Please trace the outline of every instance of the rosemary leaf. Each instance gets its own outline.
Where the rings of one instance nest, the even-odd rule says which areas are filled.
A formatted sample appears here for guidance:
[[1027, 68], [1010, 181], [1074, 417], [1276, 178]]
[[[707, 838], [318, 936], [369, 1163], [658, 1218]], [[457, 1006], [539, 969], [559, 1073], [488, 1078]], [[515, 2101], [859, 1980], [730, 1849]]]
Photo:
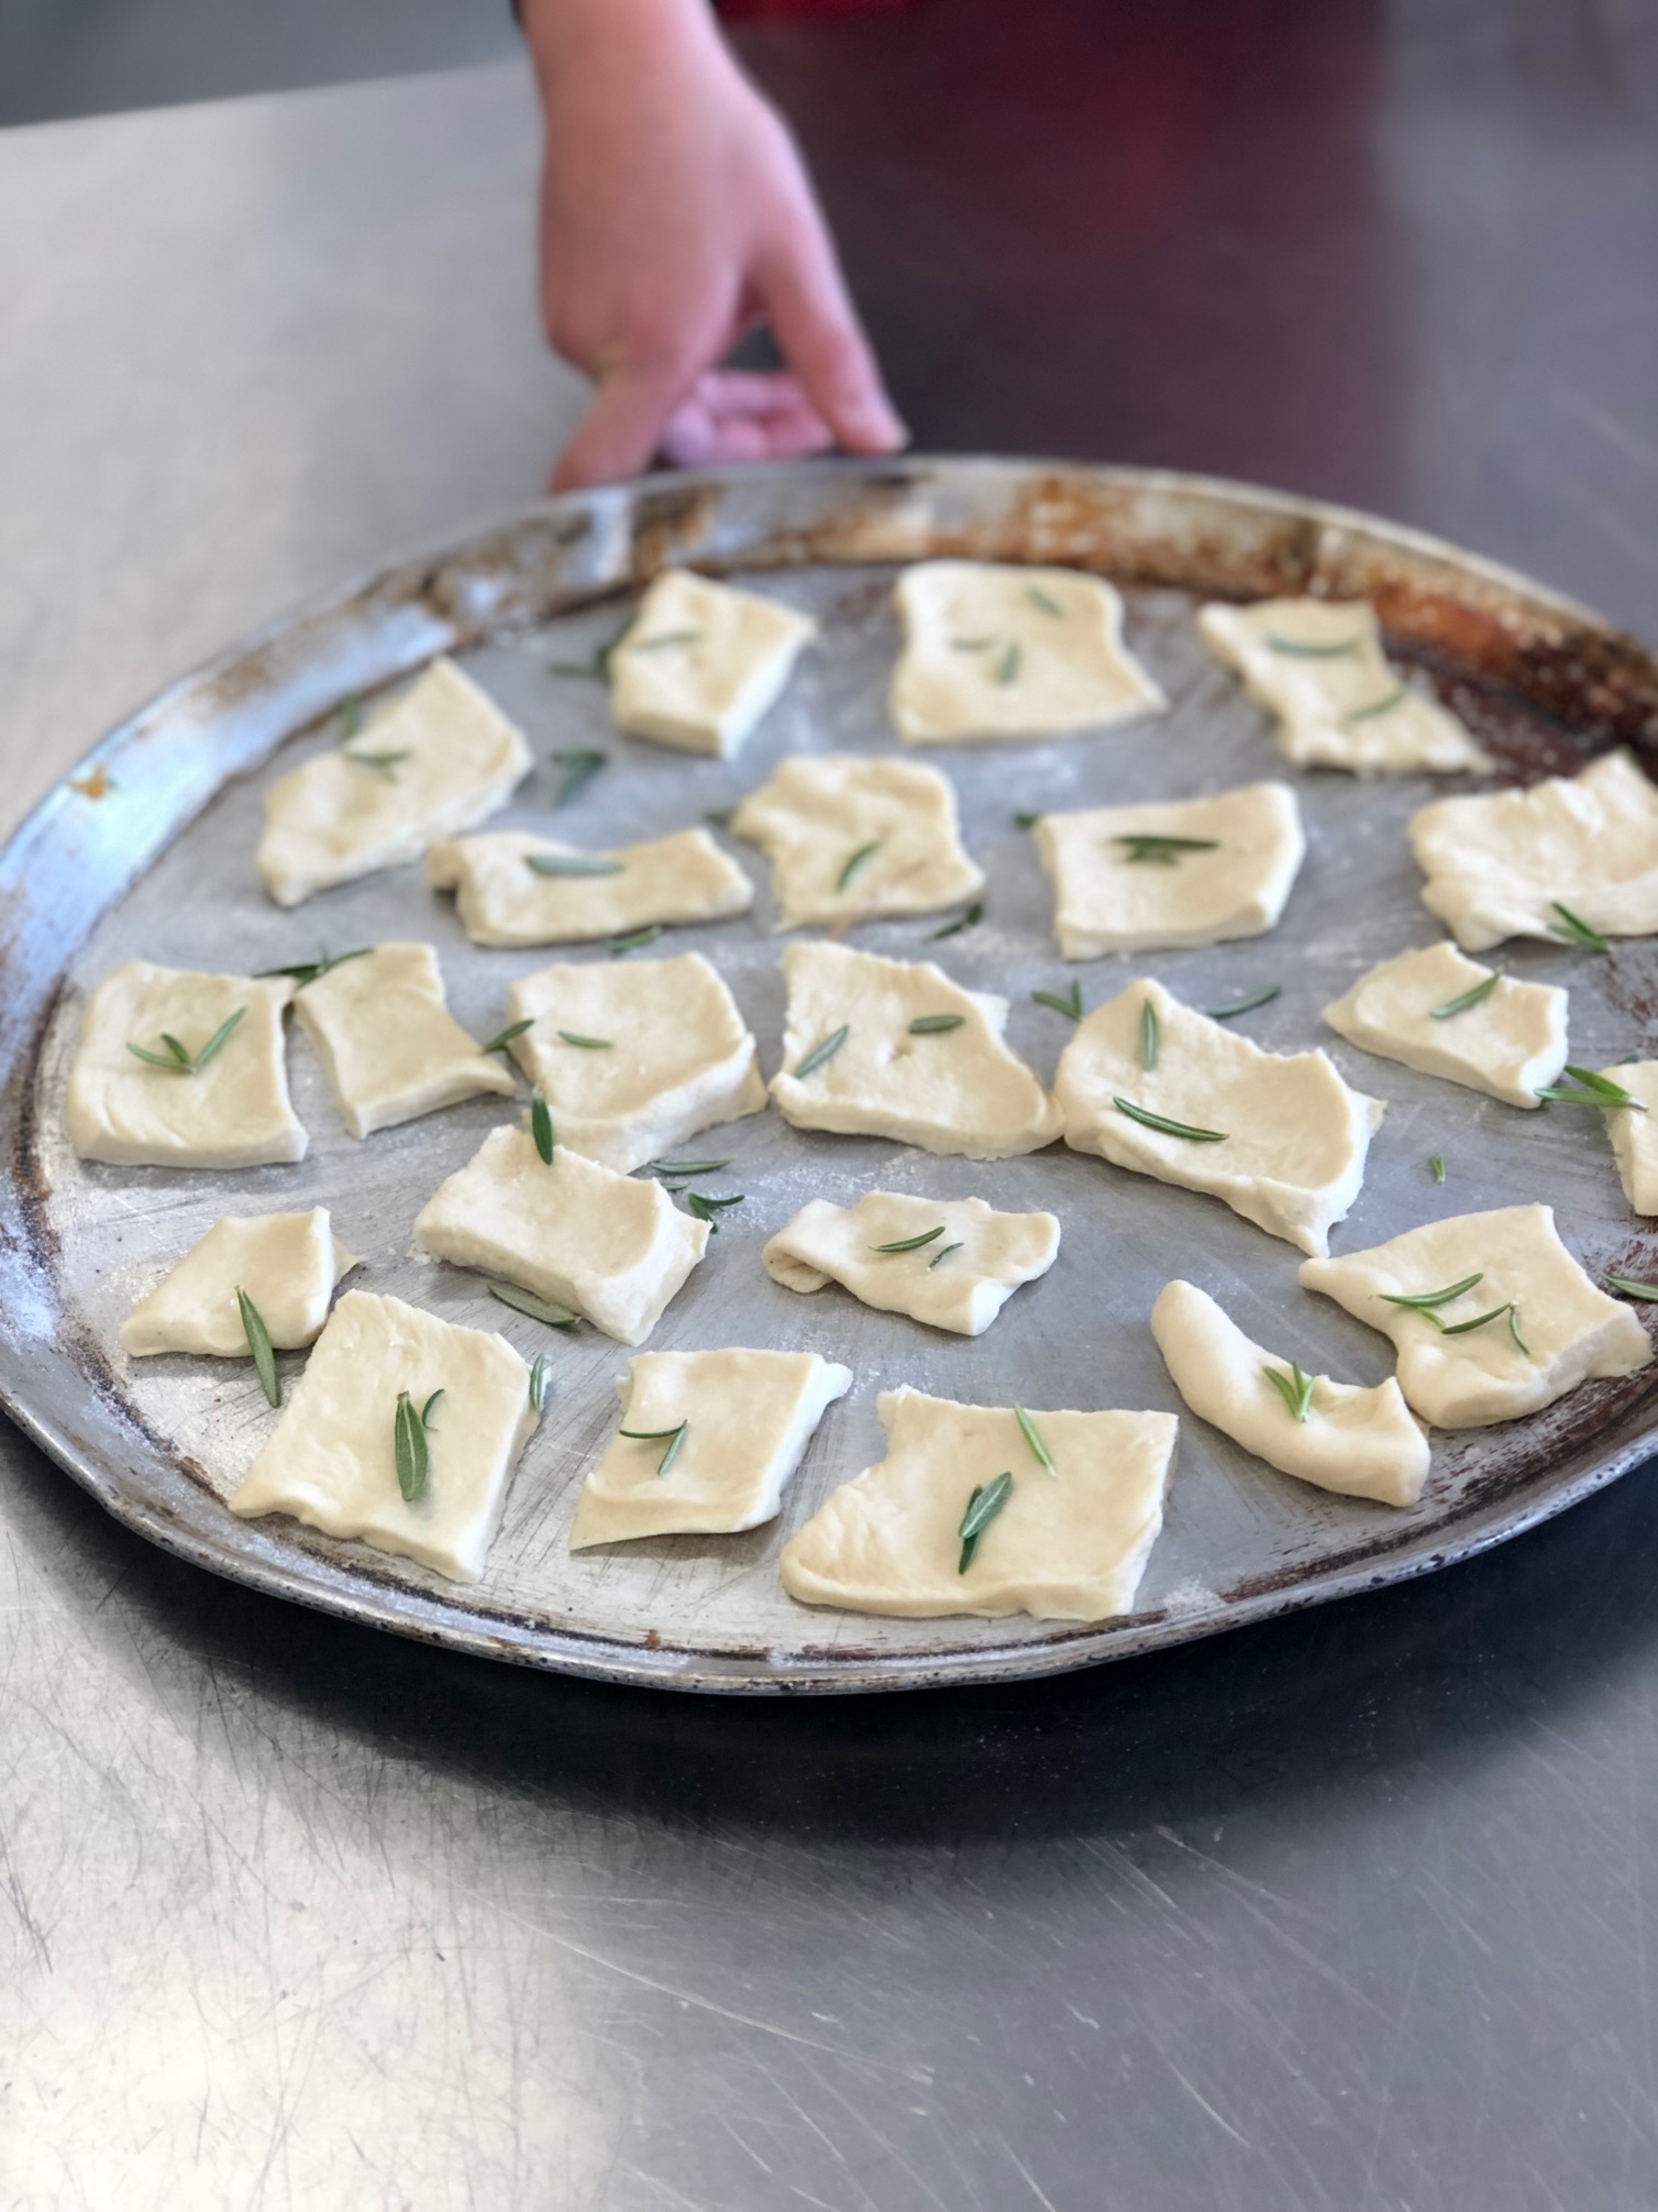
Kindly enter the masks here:
[[544, 664], [548, 674], [608, 681], [612, 657], [632, 627], [633, 618], [629, 617], [610, 638], [597, 647], [588, 660], [583, 662], [553, 661]]
[[193, 1058], [179, 1039], [165, 1032], [161, 1040], [168, 1050], [164, 1056], [129, 1042], [127, 1050], [144, 1062], [173, 1074], [194, 1075], [208, 1063], [224, 1045], [248, 1010], [244, 1006], [233, 1011]]
[[1032, 584], [1027, 586], [1027, 595], [1039, 610], [1055, 619], [1065, 619], [1065, 611], [1059, 602], [1041, 587]]
[[169, 1033], [162, 1033], [162, 1042], [171, 1058], [175, 1064], [188, 1070], [194, 1066], [192, 1057], [177, 1037]]
[[1227, 1132], [1218, 1132], [1182, 1123], [1155, 1113], [1119, 1096], [1112, 1099], [1116, 1108], [1138, 1123], [1159, 1132], [1189, 1141], [1210, 1143], [1230, 1140]]
[[1289, 1372], [1263, 1365], [1262, 1375], [1278, 1391], [1291, 1415], [1299, 1423], [1305, 1424], [1309, 1416], [1314, 1385], [1317, 1378], [1309, 1376], [1293, 1361]]
[[1474, 1331], [1504, 1316], [1513, 1314], [1511, 1301], [1468, 1320], [1453, 1324], [1447, 1324], [1439, 1320], [1437, 1315], [1430, 1313], [1429, 1318], [1433, 1319], [1443, 1334], [1457, 1335]]
[[343, 749], [357, 732], [361, 718], [361, 703], [359, 695], [354, 691], [346, 694], [341, 702], [339, 743]]
[[600, 1039], [561, 1029], [556, 1032], [562, 1041], [575, 1048], [586, 1050], [607, 1050], [614, 1049], [614, 1041]]
[[1521, 1333], [1519, 1325], [1519, 1310], [1516, 1304], [1510, 1304], [1508, 1311], [1508, 1324], [1511, 1337], [1517, 1348], [1529, 1359], [1533, 1356]]
[[1429, 1156], [1428, 1165], [1436, 1184], [1443, 1184], [1446, 1179], [1446, 1163], [1443, 1156], [1437, 1153]]
[[532, 1135], [537, 1151], [545, 1164], [553, 1165], [555, 1150], [555, 1135], [553, 1119], [549, 1105], [539, 1092], [532, 1098], [530, 1118]]
[[659, 1442], [666, 1439], [666, 1448], [658, 1463], [656, 1471], [658, 1478], [666, 1475], [677, 1457], [688, 1431], [688, 1418], [673, 1428], [655, 1431], [638, 1431], [622, 1429], [619, 1434], [631, 1440]]
[[329, 955], [324, 947], [315, 962], [294, 964], [254, 972], [255, 979], [285, 978], [294, 980], [297, 989], [303, 989], [340, 965], [369, 955], [373, 948], [359, 948], [341, 955]]
[[932, 1271], [948, 1257], [964, 1248], [964, 1244], [960, 1240], [943, 1246], [929, 1262], [928, 1271]]
[[1034, 1001], [1059, 1013], [1075, 1023], [1080, 1023], [1083, 1017], [1079, 979], [1073, 981], [1069, 994], [1063, 996], [1041, 991], [1033, 992], [1032, 996]]
[[1483, 1278], [1482, 1272], [1475, 1272], [1457, 1282], [1439, 1290], [1422, 1293], [1377, 1293], [1383, 1301], [1414, 1310], [1429, 1311], [1449, 1303], [1477, 1286]]
[[918, 1036], [950, 1032], [964, 1025], [966, 1017], [960, 1014], [941, 1013], [923, 1016], [912, 1020], [908, 1026], [909, 1034]]
[[1049, 1451], [1029, 1412], [1021, 1405], [1016, 1404], [1013, 1410], [1026, 1441], [1038, 1464], [1051, 1476], [1057, 1476], [1057, 1469]]
[[419, 1414], [406, 1391], [398, 1394], [394, 1420], [394, 1458], [399, 1489], [405, 1502], [413, 1503], [423, 1494], [427, 1482], [429, 1459], [425, 1430]]
[[1184, 853], [1218, 850], [1218, 841], [1141, 833], [1115, 835], [1111, 841], [1128, 849], [1123, 856], [1126, 864], [1148, 864], [1175, 866]]
[[836, 885], [837, 891], [845, 890], [856, 872], [879, 850], [882, 840], [877, 839], [869, 842], [856, 849], [846, 861], [837, 878]]
[[1559, 917], [1559, 922], [1549, 925], [1549, 934], [1571, 945], [1603, 954], [1610, 950], [1607, 938], [1558, 901], [1550, 901], [1551, 911]]
[[720, 1171], [732, 1164], [728, 1159], [676, 1160], [659, 1159], [650, 1162], [650, 1171], [660, 1177], [691, 1178]]
[[527, 865], [537, 874], [549, 877], [603, 877], [623, 873], [624, 863], [603, 856], [578, 853], [544, 853], [538, 852], [525, 855]]
[[446, 1395], [445, 1389], [441, 1387], [431, 1394], [421, 1410], [420, 1418], [423, 1429], [431, 1429], [432, 1417], [439, 1400]]
[[1567, 1064], [1564, 1073], [1573, 1079], [1577, 1089], [1557, 1086], [1540, 1089], [1534, 1094], [1538, 1099], [1549, 1102], [1589, 1106], [1606, 1110], [1624, 1108], [1645, 1111], [1645, 1106], [1615, 1082], [1583, 1067]]
[[849, 1037], [849, 1025], [843, 1025], [823, 1039], [793, 1071], [795, 1080], [800, 1080], [817, 1072], [841, 1050]]
[[876, 1245], [870, 1249], [883, 1254], [899, 1254], [912, 1252], [930, 1245], [946, 1233], [946, 1224], [942, 1223], [915, 1236]]
[[1621, 1295], [1635, 1300], [1658, 1303], [1658, 1286], [1640, 1279], [1618, 1274], [1608, 1274], [1603, 1278], [1610, 1289]]
[[1332, 658], [1348, 655], [1360, 649], [1364, 641], [1360, 636], [1335, 642], [1319, 643], [1290, 639], [1274, 633], [1263, 633], [1262, 642], [1271, 650], [1282, 655], [1310, 658]]
[[129, 1052], [146, 1064], [173, 1074], [188, 1074], [194, 1072], [188, 1062], [182, 1063], [175, 1057], [169, 1054], [159, 1054], [130, 1042], [126, 1046]]
[[552, 1303], [517, 1285], [493, 1280], [486, 1284], [489, 1294], [507, 1306], [552, 1328], [564, 1329], [576, 1326], [582, 1317], [579, 1313]]
[[687, 1197], [687, 1207], [693, 1216], [709, 1224], [711, 1232], [717, 1234], [718, 1228], [717, 1214], [728, 1208], [745, 1202], [745, 1193], [716, 1197], [692, 1190]]
[[975, 1556], [979, 1542], [985, 1530], [1006, 1505], [1015, 1485], [1011, 1472], [1003, 1472], [988, 1486], [976, 1486], [971, 1494], [958, 1531], [962, 1544], [958, 1572], [965, 1575]]
[[701, 642], [704, 632], [693, 628], [684, 628], [660, 633], [650, 638], [627, 643], [626, 650], [633, 653], [651, 653], [672, 648], [687, 646]]
[[528, 1394], [531, 1407], [539, 1415], [544, 1412], [550, 1390], [549, 1372], [550, 1366], [548, 1355], [545, 1350], [537, 1353], [529, 1374]]
[[413, 756], [409, 749], [368, 752], [343, 744], [341, 748], [342, 756], [353, 764], [382, 774], [390, 781], [395, 782], [397, 767]]
[[563, 771], [561, 781], [553, 802], [555, 812], [574, 799], [592, 777], [608, 764], [608, 754], [591, 748], [567, 748], [553, 751], [549, 756], [550, 760]]
[[1381, 716], [1397, 707], [1408, 695], [1408, 686], [1402, 682], [1384, 695], [1346, 713], [1342, 719], [1349, 725]]
[[254, 1303], [238, 1284], [235, 1292], [240, 1317], [258, 1380], [269, 1405], [274, 1409], [280, 1406], [280, 1385], [275, 1363], [274, 1352], [267, 1328]]
[[1006, 646], [997, 663], [995, 673], [996, 681], [1002, 685], [1010, 685], [1018, 679], [1022, 664], [1022, 647], [1017, 640]]
[[480, 1045], [478, 1051], [482, 1056], [499, 1053], [505, 1054], [511, 1043], [534, 1027], [534, 1017], [521, 1019], [506, 1026], [490, 1040]]
[[1254, 1010], [1274, 1000], [1282, 994], [1282, 985], [1272, 984], [1245, 996], [1226, 1006], [1204, 1010], [1208, 1019], [1224, 1021]]
[[1142, 1003], [1139, 1028], [1139, 1051], [1142, 1070], [1148, 1073], [1154, 1070], [1157, 1062], [1160, 1039], [1160, 1026], [1153, 1002], [1147, 997]]
[[1016, 812], [1012, 818], [1016, 827], [1024, 831], [1031, 831], [1043, 818], [1039, 812]]
[[735, 805], [723, 808], [706, 810], [703, 819], [717, 828], [728, 829], [736, 809]]
[[655, 942], [663, 932], [660, 924], [652, 924], [622, 935], [607, 940], [607, 949], [612, 958], [618, 957]]
[[1431, 1010], [1431, 1018], [1438, 1021], [1454, 1017], [1480, 1004], [1491, 995], [1503, 979], [1499, 972], [1493, 972], [1478, 984], [1443, 1005]]
[[978, 925], [983, 919], [984, 903], [976, 901], [959, 917], [929, 933], [927, 942], [936, 942], [948, 939]]

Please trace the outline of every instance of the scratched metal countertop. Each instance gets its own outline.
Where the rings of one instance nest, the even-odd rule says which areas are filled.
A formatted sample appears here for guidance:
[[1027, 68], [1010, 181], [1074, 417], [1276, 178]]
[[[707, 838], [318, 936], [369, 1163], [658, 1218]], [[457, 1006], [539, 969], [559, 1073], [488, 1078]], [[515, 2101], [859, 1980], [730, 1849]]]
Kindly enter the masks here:
[[[529, 1675], [382, 1637], [219, 1583], [128, 1536], [9, 1430], [0, 1459], [0, 2202], [24, 2207], [555, 2207], [557, 2212], [1648, 2212], [1657, 2204], [1658, 1510], [1645, 1472], [1479, 1561], [1408, 1587], [1082, 1677], [985, 1692], [746, 1707]], [[1184, 1], [945, 0], [913, 16], [745, 34], [817, 160], [856, 280], [922, 444], [1088, 455], [1204, 469], [1376, 508], [1527, 569], [1652, 637], [1658, 558], [1658, 43], [1641, 0]], [[0, 750], [6, 825], [108, 724], [171, 676], [284, 605], [532, 492], [580, 393], [538, 350], [530, 273], [535, 119], [511, 69], [0, 135]]]

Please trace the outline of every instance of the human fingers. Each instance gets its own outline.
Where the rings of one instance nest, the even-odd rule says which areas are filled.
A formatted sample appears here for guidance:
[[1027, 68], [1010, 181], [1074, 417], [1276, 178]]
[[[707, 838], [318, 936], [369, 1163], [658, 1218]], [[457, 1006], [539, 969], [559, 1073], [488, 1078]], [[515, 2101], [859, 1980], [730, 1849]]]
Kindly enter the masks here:
[[761, 259], [754, 272], [778, 345], [812, 403], [844, 447], [855, 453], [893, 452], [908, 443], [909, 433], [887, 394], [871, 348], [846, 291], [827, 236], [814, 213], [792, 223]]
[[557, 460], [550, 487], [555, 492], [611, 482], [639, 473], [656, 452], [665, 425], [682, 396], [685, 377], [672, 363], [619, 366], [602, 373], [596, 395], [583, 420]]
[[710, 371], [698, 379], [689, 397], [672, 413], [662, 434], [661, 449], [667, 459], [679, 467], [768, 458], [797, 458], [826, 450], [835, 441], [832, 432], [791, 375], [775, 372]]

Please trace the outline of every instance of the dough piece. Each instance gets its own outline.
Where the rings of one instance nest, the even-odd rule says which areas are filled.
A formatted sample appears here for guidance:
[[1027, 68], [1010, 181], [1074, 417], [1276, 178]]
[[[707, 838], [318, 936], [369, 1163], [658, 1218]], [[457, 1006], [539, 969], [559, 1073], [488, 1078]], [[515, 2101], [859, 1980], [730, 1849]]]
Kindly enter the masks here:
[[1122, 601], [1110, 584], [1069, 569], [936, 560], [911, 567], [900, 577], [895, 596], [907, 640], [891, 685], [890, 712], [902, 740], [911, 744], [1048, 736], [1116, 724], [1167, 710], [1162, 689], [1121, 645]]
[[1250, 1341], [1212, 1298], [1191, 1283], [1175, 1280], [1166, 1285], [1151, 1309], [1150, 1328], [1178, 1391], [1193, 1412], [1272, 1467], [1323, 1490], [1404, 1507], [1416, 1504], [1431, 1466], [1429, 1442], [1393, 1377], [1374, 1389], [1345, 1385], [1322, 1375], [1314, 1377], [1307, 1420], [1299, 1422], [1263, 1370], [1270, 1368], [1290, 1378], [1292, 1362]]
[[273, 783], [265, 794], [265, 827], [257, 850], [256, 867], [270, 897], [280, 906], [293, 907], [321, 890], [415, 860], [433, 840], [458, 834], [500, 807], [534, 763], [524, 735], [477, 682], [441, 655], [398, 696], [374, 710], [346, 743], [318, 755]]
[[[1383, 1103], [1351, 1090], [1323, 1052], [1275, 1055], [1178, 1002], [1152, 980], [1133, 982], [1082, 1022], [1061, 1056], [1054, 1082], [1067, 1144], [1135, 1171], [1221, 1198], [1245, 1218], [1311, 1254], [1327, 1251], [1329, 1228], [1346, 1215], [1360, 1192], [1370, 1140], [1386, 1111]], [[1224, 1141], [1198, 1141], [1149, 1128], [1116, 1106], [1118, 1098], [1171, 1121], [1224, 1134]], [[1142, 1067], [1142, 1013], [1149, 1001], [1158, 1029], [1154, 1069]]]
[[1426, 876], [1423, 901], [1449, 928], [1464, 951], [1482, 951], [1516, 935], [1555, 942], [1570, 932], [1559, 907], [1606, 936], [1641, 936], [1658, 932], [1658, 791], [1624, 749], [1596, 760], [1574, 777], [1552, 777], [1523, 789], [1442, 800], [1417, 811], [1409, 826], [1412, 847]]
[[1614, 1065], [1601, 1072], [1646, 1106], [1645, 1112], [1622, 1108], [1604, 1114], [1611, 1146], [1627, 1199], [1634, 1212], [1658, 1216], [1658, 1060]]
[[[474, 944], [510, 948], [581, 942], [657, 925], [707, 922], [746, 912], [753, 903], [753, 886], [744, 872], [698, 827], [602, 854], [586, 853], [531, 833], [511, 831], [479, 835], [433, 846], [426, 859], [427, 881], [438, 890], [455, 889], [458, 915]], [[531, 856], [565, 856], [581, 864], [615, 865], [615, 873], [544, 874], [531, 865]]]
[[735, 809], [730, 826], [733, 834], [759, 845], [771, 864], [780, 928], [930, 912], [982, 891], [986, 877], [960, 844], [956, 792], [943, 773], [918, 763], [843, 755], [793, 755]]
[[[1299, 805], [1292, 787], [1274, 780], [1243, 787], [1208, 798], [1096, 808], [1040, 815], [1034, 831], [1038, 858], [1055, 889], [1057, 941], [1062, 958], [1077, 962], [1124, 950], [1191, 947], [1264, 934], [1279, 921], [1306, 852]], [[1183, 850], [1135, 843], [1149, 836], [1209, 842], [1214, 850]]]
[[[282, 1512], [335, 1538], [358, 1539], [379, 1549], [408, 1557], [456, 1581], [478, 1581], [500, 1519], [510, 1474], [538, 1419], [529, 1397], [529, 1368], [501, 1335], [459, 1326], [391, 1297], [353, 1291], [342, 1296], [284, 1405], [274, 1431], [229, 1502], [229, 1511], [243, 1519]], [[395, 1423], [399, 1393], [406, 1393], [418, 1412], [441, 1390], [428, 1433], [428, 1478], [423, 1492], [410, 1503], [403, 1499], [396, 1470]]]
[[[304, 1157], [309, 1139], [291, 1107], [286, 1082], [282, 1017], [293, 995], [292, 981], [174, 970], [137, 960], [115, 970], [90, 994], [83, 1017], [81, 1044], [68, 1084], [67, 1122], [72, 1145], [79, 1157], [121, 1165], [225, 1168], [296, 1162]], [[129, 1043], [163, 1055], [165, 1034], [172, 1034], [190, 1055], [197, 1055], [238, 1009], [242, 1017], [207, 1063], [192, 1074], [152, 1066], [128, 1051]]]
[[[1426, 1421], [1449, 1430], [1484, 1426], [1535, 1413], [1589, 1378], [1625, 1376], [1645, 1366], [1653, 1355], [1644, 1329], [1632, 1309], [1599, 1291], [1557, 1236], [1551, 1207], [1535, 1203], [1458, 1216], [1423, 1225], [1370, 1250], [1302, 1263], [1302, 1285], [1328, 1295], [1365, 1324], [1391, 1336], [1398, 1348], [1398, 1379], [1408, 1401]], [[1431, 1314], [1387, 1303], [1386, 1294], [1440, 1291], [1477, 1272], [1477, 1284]], [[1512, 1304], [1526, 1350], [1514, 1339], [1506, 1310], [1480, 1328], [1453, 1335], [1441, 1332]]]
[[496, 1057], [479, 1053], [476, 1043], [448, 1012], [438, 959], [429, 944], [396, 942], [380, 945], [362, 957], [341, 961], [296, 993], [294, 1015], [323, 1065], [348, 1133], [356, 1138], [425, 1115], [483, 1091], [512, 1097], [515, 1079]]
[[[932, 962], [902, 963], [825, 942], [791, 944], [783, 958], [789, 997], [781, 1069], [769, 1088], [787, 1121], [798, 1127], [886, 1136], [930, 1150], [981, 1159], [1013, 1156], [1042, 1147], [1060, 1134], [1062, 1115], [1035, 1076], [1001, 1041], [1009, 1004], [1000, 997], [965, 990]], [[844, 1026], [846, 1041], [804, 1078], [794, 1072]], [[947, 1031], [913, 1035], [912, 1023], [936, 1015], [960, 1015], [963, 1026]]]
[[557, 1304], [580, 1312], [607, 1334], [629, 1346], [643, 1342], [705, 1251], [709, 1225], [678, 1210], [656, 1180], [631, 1180], [558, 1143], [551, 1166], [542, 1160], [528, 1131], [504, 1125], [493, 1130], [470, 1162], [443, 1182], [414, 1221], [416, 1245], [444, 1260], [503, 1278]]
[[216, 1222], [135, 1306], [120, 1330], [121, 1347], [133, 1358], [175, 1352], [220, 1357], [252, 1357], [235, 1292], [240, 1287], [254, 1304], [276, 1350], [299, 1349], [312, 1343], [324, 1324], [335, 1285], [359, 1260], [333, 1236], [326, 1206], [304, 1212], [223, 1218]]
[[1536, 1090], [1554, 1084], [1564, 1067], [1567, 1051], [1567, 991], [1501, 976], [1487, 997], [1458, 1013], [1436, 1020], [1434, 1010], [1451, 1004], [1489, 979], [1493, 972], [1466, 959], [1445, 940], [1432, 946], [1403, 953], [1369, 971], [1340, 999], [1324, 1009], [1323, 1020], [1341, 1036], [1370, 1053], [1483, 1093], [1525, 1109], [1537, 1107]]
[[1202, 638], [1216, 658], [1238, 672], [1251, 699], [1279, 717], [1275, 736], [1279, 751], [1296, 767], [1326, 766], [1361, 774], [1462, 771], [1488, 767], [1488, 758], [1462, 723], [1432, 697], [1408, 684], [1383, 652], [1378, 618], [1369, 603], [1301, 599], [1268, 600], [1242, 608], [1217, 602], [1201, 609], [1196, 621]]
[[[700, 954], [665, 959], [547, 967], [522, 978], [508, 992], [512, 1020], [532, 1019], [534, 1027], [513, 1042], [511, 1050], [553, 1111], [557, 1141], [622, 1172], [664, 1155], [704, 1128], [764, 1110], [766, 1096], [755, 1045], [724, 982]], [[607, 1042], [592, 1047], [569, 1043], [560, 1033]]]
[[[723, 1534], [752, 1529], [776, 1517], [785, 1484], [794, 1473], [827, 1407], [851, 1388], [851, 1370], [812, 1354], [725, 1348], [711, 1351], [645, 1353], [630, 1360], [628, 1375], [617, 1382], [624, 1429], [655, 1433], [639, 1438], [617, 1434], [584, 1486], [571, 1532], [571, 1549], [667, 1534]], [[665, 1472], [658, 1472], [679, 1425], [684, 1433]]]
[[[850, 1209], [822, 1200], [811, 1201], [763, 1248], [762, 1259], [773, 1280], [794, 1291], [812, 1294], [834, 1280], [875, 1310], [904, 1313], [927, 1325], [974, 1337], [984, 1334], [1016, 1288], [1045, 1273], [1057, 1255], [1061, 1225], [1050, 1213], [1015, 1214], [996, 1211], [984, 1199], [940, 1200], [879, 1190], [868, 1192]], [[879, 1247], [925, 1235], [942, 1224], [943, 1234], [908, 1252], [882, 1252]]]
[[783, 690], [800, 650], [818, 631], [813, 619], [768, 599], [713, 582], [680, 568], [659, 573], [644, 595], [635, 620], [609, 657], [613, 715], [620, 729], [692, 753], [731, 757]]
[[[877, 1408], [887, 1433], [887, 1457], [837, 1491], [781, 1551], [780, 1570], [785, 1590], [801, 1601], [913, 1618], [966, 1613], [998, 1618], [1023, 1611], [1039, 1618], [1097, 1620], [1128, 1611], [1160, 1525], [1179, 1423], [1161, 1412], [1041, 1412], [1031, 1415], [1058, 1471], [1051, 1475], [1036, 1462], [1013, 1411], [957, 1403], [905, 1388], [881, 1394]], [[974, 1490], [990, 1486], [1005, 1472], [1014, 1476], [1009, 1501], [984, 1530], [969, 1568], [960, 1572], [961, 1525]]]

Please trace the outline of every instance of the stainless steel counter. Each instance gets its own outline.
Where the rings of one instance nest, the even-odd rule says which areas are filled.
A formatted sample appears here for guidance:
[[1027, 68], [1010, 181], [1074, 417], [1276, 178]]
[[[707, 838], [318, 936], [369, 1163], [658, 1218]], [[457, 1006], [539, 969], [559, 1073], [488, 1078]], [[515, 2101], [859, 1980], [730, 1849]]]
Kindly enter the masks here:
[[[9, 1431], [0, 1440], [0, 2200], [15, 2206], [550, 2206], [561, 2212], [1645, 2212], [1657, 2203], [1658, 1517], [1645, 1474], [1480, 1562], [1406, 1589], [1084, 1678], [992, 1693], [743, 1708], [539, 1679], [376, 1637], [210, 1580], [127, 1537]], [[1044, 446], [1228, 469], [1374, 505], [1525, 565], [1649, 631], [1658, 551], [1658, 83], [1645, 11], [1551, 0], [1119, 7], [958, 0], [959, 40], [908, 17], [749, 38], [818, 156], [861, 284], [922, 442]], [[534, 487], [577, 392], [538, 352], [528, 261], [534, 127], [522, 84], [506, 71], [0, 136], [0, 742], [12, 817], [116, 714], [217, 643], [294, 598]], [[1036, 127], [1042, 69], [1089, 119], [1074, 141]]]

